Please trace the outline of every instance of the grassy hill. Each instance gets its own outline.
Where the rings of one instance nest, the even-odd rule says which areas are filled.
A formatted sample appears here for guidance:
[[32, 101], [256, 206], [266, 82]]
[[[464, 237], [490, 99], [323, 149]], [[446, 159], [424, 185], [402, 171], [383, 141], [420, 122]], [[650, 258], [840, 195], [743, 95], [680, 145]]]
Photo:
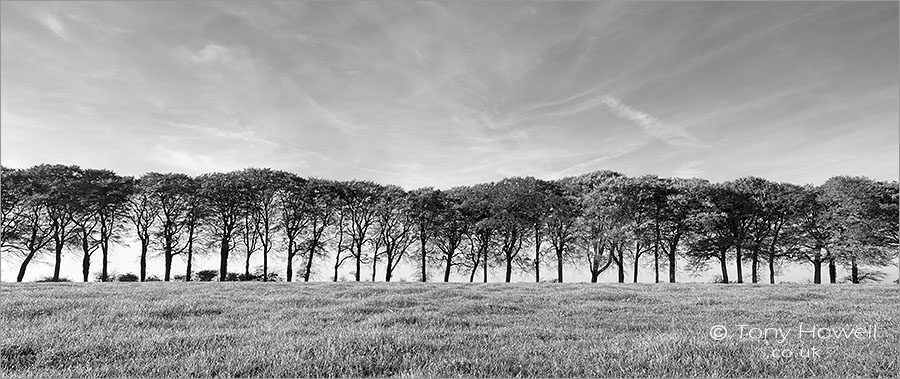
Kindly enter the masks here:
[[[897, 376], [900, 293], [896, 285], [674, 285], [366, 283], [234, 283], [37, 283], [0, 285], [0, 359], [1, 376], [157, 377], [190, 376], [294, 377], [299, 376], [468, 376], [491, 377], [534, 376], [564, 377], [629, 376], [709, 377], [760, 376]], [[726, 329], [714, 331], [721, 340], [712, 338], [710, 332], [718, 324]]]

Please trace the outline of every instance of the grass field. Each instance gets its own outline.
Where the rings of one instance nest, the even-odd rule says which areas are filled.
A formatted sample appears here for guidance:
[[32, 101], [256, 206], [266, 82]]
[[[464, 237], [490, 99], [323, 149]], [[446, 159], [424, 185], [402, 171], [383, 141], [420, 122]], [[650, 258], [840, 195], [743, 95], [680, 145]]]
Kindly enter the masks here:
[[[3, 284], [0, 348], [3, 376], [169, 377], [176, 376], [304, 377], [309, 376], [422, 376], [511, 377], [522, 376], [577, 377], [636, 376], [707, 377], [763, 376], [896, 377], [898, 373], [900, 298], [897, 285], [675, 285], [360, 283], [234, 283], [63, 283]], [[851, 337], [836, 330], [808, 332], [814, 328], [867, 327], [875, 326], [875, 335], [855, 334]], [[782, 328], [788, 335], [784, 339], [769, 329], [764, 340], [748, 328]], [[728, 328], [723, 340], [712, 339], [710, 329], [716, 325]]]

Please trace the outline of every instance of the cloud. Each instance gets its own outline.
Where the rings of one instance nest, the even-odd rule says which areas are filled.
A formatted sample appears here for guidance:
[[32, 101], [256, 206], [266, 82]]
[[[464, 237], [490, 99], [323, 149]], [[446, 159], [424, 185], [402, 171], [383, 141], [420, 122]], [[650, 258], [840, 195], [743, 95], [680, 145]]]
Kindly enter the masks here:
[[689, 178], [702, 177], [704, 174], [706, 172], [698, 167], [705, 161], [703, 160], [696, 160], [694, 161], [690, 161], [683, 164], [679, 167], [672, 173], [673, 177], [685, 178]]
[[58, 36], [66, 40], [69, 40], [69, 36], [67, 32], [67, 29], [60, 19], [53, 15], [48, 13], [41, 13], [37, 15], [37, 20], [47, 28]]
[[611, 152], [602, 154], [582, 163], [576, 164], [565, 169], [561, 170], [554, 174], [555, 177], [560, 177], [588, 172], [596, 168], [599, 164], [607, 161], [630, 153], [644, 146], [646, 144], [641, 143], [629, 145]]
[[619, 117], [630, 121], [642, 128], [646, 133], [663, 141], [671, 145], [686, 147], [701, 147], [704, 145], [683, 128], [676, 125], [666, 123], [644, 112], [634, 109], [623, 103], [618, 99], [608, 95], [602, 97], [601, 101]]
[[208, 62], [216, 60], [231, 61], [232, 59], [232, 55], [229, 48], [211, 43], [206, 45], [203, 49], [195, 53], [192, 52], [188, 52], [188, 58], [195, 62]]

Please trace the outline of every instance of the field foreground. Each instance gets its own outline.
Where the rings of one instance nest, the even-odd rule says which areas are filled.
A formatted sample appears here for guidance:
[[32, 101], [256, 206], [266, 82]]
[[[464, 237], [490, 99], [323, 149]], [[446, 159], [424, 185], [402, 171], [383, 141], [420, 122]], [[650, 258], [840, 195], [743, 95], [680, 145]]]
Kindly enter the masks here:
[[896, 377], [898, 370], [898, 306], [900, 299], [896, 285], [684, 285], [363, 283], [234, 283], [45, 283], [0, 285], [2, 300], [0, 351], [2, 376], [155, 377], [191, 376], [266, 377], [348, 376], [583, 377], [632, 376], [707, 377], [763, 376]]

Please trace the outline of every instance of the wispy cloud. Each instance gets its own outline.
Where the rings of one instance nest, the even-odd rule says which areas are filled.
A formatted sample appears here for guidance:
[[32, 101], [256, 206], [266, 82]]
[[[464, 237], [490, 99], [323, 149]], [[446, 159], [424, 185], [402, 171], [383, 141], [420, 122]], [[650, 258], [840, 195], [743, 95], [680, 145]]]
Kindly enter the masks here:
[[598, 166], [603, 163], [628, 154], [637, 150], [644, 146], [644, 144], [633, 144], [615, 150], [610, 152], [601, 154], [589, 160], [571, 166], [557, 172], [552, 176], [557, 177], [561, 177], [570, 175], [574, 175], [587, 172], [598, 169]]
[[618, 116], [634, 123], [643, 129], [646, 133], [663, 141], [671, 145], [686, 147], [702, 147], [704, 145], [686, 130], [680, 126], [669, 124], [646, 113], [635, 109], [623, 103], [618, 99], [608, 95], [602, 97], [600, 101]]
[[47, 28], [61, 38], [68, 40], [70, 38], [67, 32], [67, 28], [59, 18], [54, 15], [49, 13], [45, 13], [41, 12], [36, 15], [37, 20]]
[[673, 177], [687, 178], [691, 178], [700, 177], [704, 176], [705, 171], [699, 167], [704, 163], [705, 160], [693, 160], [685, 163], [678, 167], [672, 174]]

